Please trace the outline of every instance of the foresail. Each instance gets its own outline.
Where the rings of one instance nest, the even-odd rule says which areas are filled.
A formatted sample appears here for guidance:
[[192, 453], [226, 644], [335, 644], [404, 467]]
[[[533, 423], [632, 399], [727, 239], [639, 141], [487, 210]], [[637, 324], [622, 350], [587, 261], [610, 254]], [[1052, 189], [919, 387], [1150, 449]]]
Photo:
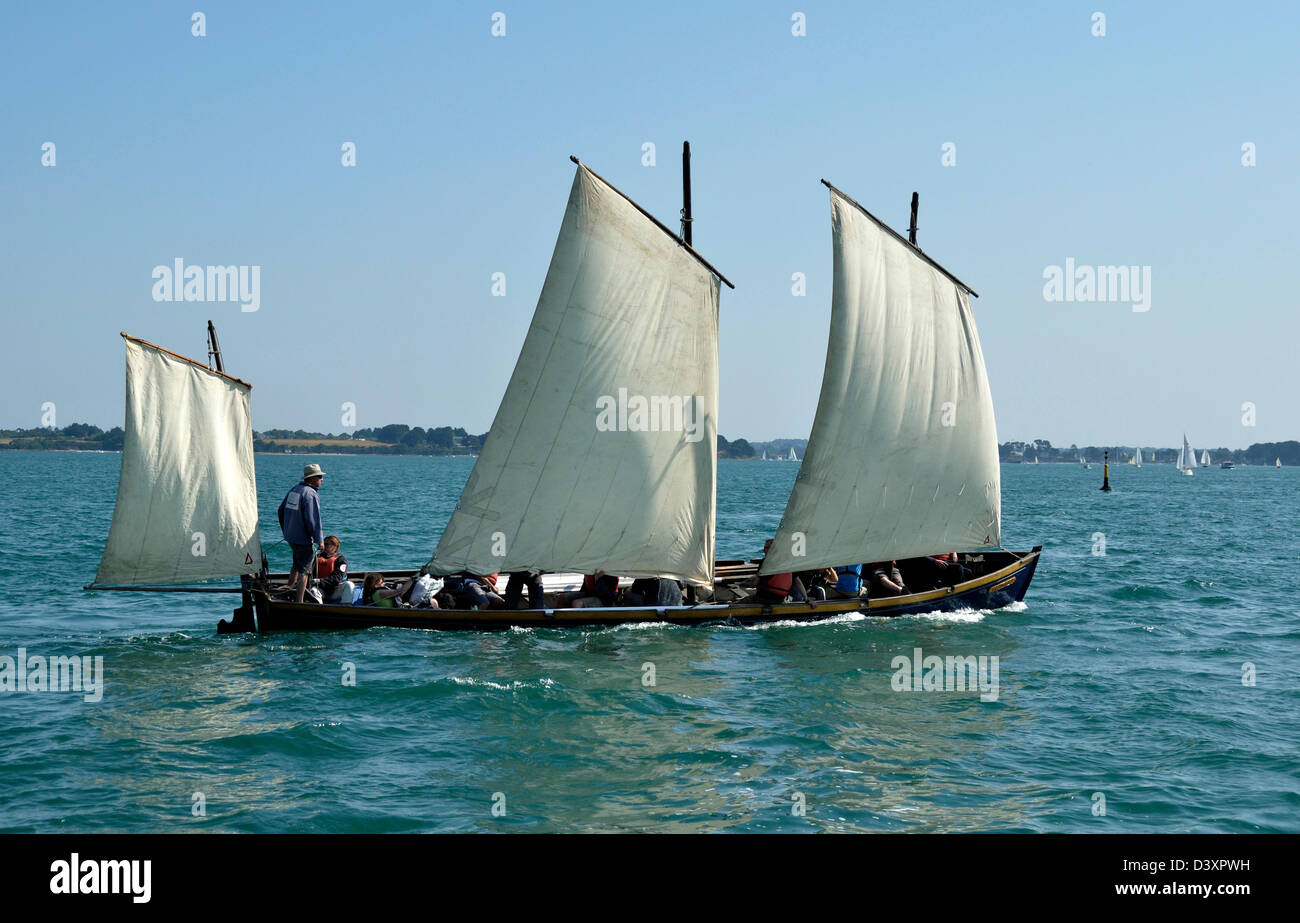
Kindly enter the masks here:
[[552, 260], [525, 342], [486, 441], [428, 568], [436, 574], [530, 570], [669, 577], [711, 586], [714, 561], [719, 278], [703, 261], [607, 183], [579, 164]]
[[819, 404], [803, 462], [774, 543], [760, 572], [796, 571], [1000, 545], [1000, 474], [993, 404], [980, 344], [965, 287], [832, 187], [831, 196], [834, 271], [831, 328]]
[[99, 585], [133, 585], [177, 583], [235, 576], [260, 570], [261, 554], [253, 455], [249, 385], [135, 338], [127, 338], [125, 435], [116, 503], [107, 543], [95, 581]]

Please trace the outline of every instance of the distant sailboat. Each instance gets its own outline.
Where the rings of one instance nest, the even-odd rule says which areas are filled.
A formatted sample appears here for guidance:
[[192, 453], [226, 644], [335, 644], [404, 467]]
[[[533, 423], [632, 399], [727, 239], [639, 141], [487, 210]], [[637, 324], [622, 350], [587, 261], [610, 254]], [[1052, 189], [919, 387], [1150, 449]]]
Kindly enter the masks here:
[[1276, 457], [1275, 460], [1275, 468], [1281, 468], [1282, 466], [1281, 462], [1280, 461], [1280, 457]]
[[1191, 447], [1186, 435], [1184, 434], [1183, 446], [1180, 450], [1176, 464], [1177, 469], [1182, 473], [1189, 476], [1194, 475], [1195, 454]]
[[1037, 455], [1035, 455], [1034, 462], [1035, 465], [1039, 464], [1039, 460]]
[[762, 456], [761, 460], [765, 461], [768, 460], [767, 454], [765, 449], [762, 454]]
[[1210, 467], [1211, 463], [1210, 456], [1207, 450], [1203, 450], [1202, 456], [1200, 462], [1200, 466], [1204, 468]]
[[1140, 447], [1135, 449], [1134, 456], [1129, 459], [1129, 464], [1140, 468], [1142, 465], [1142, 455]]
[[1090, 470], [1090, 463], [1080, 454], [1078, 458], [1079, 462], [1086, 470]]
[[792, 461], [797, 461], [799, 460], [797, 456], [793, 447], [790, 450], [787, 460]]

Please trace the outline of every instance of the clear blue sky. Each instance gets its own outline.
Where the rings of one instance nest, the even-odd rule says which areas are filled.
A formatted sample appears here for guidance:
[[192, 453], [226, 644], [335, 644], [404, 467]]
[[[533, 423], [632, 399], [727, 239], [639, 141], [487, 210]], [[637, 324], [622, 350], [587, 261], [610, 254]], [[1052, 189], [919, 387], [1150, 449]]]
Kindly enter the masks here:
[[[253, 382], [254, 425], [339, 432], [341, 403], [357, 404], [357, 424], [489, 426], [530, 319], [564, 210], [575, 154], [669, 225], [677, 226], [681, 140], [693, 142], [696, 247], [738, 286], [722, 294], [720, 432], [755, 439], [808, 434], [818, 394], [829, 313], [831, 256], [826, 178], [901, 229], [912, 190], [921, 191], [920, 245], [983, 296], [974, 303], [1003, 439], [1176, 445], [1184, 428], [1198, 447], [1300, 438], [1296, 265], [1300, 150], [1297, 6], [1285, 3], [1026, 3], [988, 11], [982, 3], [646, 3], [267, 4], [264, 3], [5, 4], [0, 14], [0, 297], [7, 340], [0, 364], [0, 427], [39, 426], [42, 402], [56, 403], [59, 424], [121, 425], [124, 330], [202, 359], [205, 320], [216, 321], [230, 371]], [[1076, 263], [1150, 265], [1151, 311], [1135, 314], [1127, 304], [1045, 302], [1043, 270], [1072, 256]], [[261, 306], [153, 302], [151, 270], [180, 257], [188, 264], [260, 265]], [[342, 142], [356, 142], [357, 167], [340, 166]], [[506, 272], [507, 297], [491, 297], [491, 273]], [[1241, 402], [1257, 404], [1257, 427], [1241, 426]], [[807, 274], [807, 297], [791, 296], [791, 273]], [[791, 36], [792, 12], [806, 13], [807, 37]], [[657, 144], [658, 166], [641, 166], [643, 142]], [[206, 37], [191, 36], [193, 10], [206, 13]], [[56, 142], [57, 166], [41, 166], [43, 142]], [[1242, 143], [1256, 144], [1258, 166], [1242, 167]], [[1096, 9], [1107, 14], [1105, 38], [1090, 34]], [[956, 144], [957, 166], [940, 165], [943, 143]], [[506, 37], [490, 35], [495, 11], [506, 13]]]

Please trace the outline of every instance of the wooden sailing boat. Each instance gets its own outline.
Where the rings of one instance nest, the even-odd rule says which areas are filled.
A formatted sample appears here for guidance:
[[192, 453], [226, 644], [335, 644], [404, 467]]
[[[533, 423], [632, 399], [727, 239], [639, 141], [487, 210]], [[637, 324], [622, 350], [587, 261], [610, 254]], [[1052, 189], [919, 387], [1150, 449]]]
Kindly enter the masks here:
[[[432, 573], [605, 572], [627, 577], [665, 577], [688, 584], [687, 606], [474, 611], [301, 604], [278, 599], [258, 541], [247, 383], [129, 337], [127, 435], [119, 502], [96, 587], [240, 576], [243, 603], [219, 632], [386, 627], [459, 629], [659, 622], [682, 624], [821, 619], [852, 611], [884, 616], [964, 608], [995, 609], [1023, 599], [1042, 549], [1014, 553], [1000, 548], [1000, 478], [991, 394], [965, 285], [848, 197], [831, 188], [835, 281], [826, 371], [811, 439], [764, 573], [964, 550], [973, 577], [959, 584], [891, 598], [767, 604], [745, 597], [759, 563], [715, 561], [718, 294], [726, 279], [689, 246], [689, 197], [680, 238], [574, 158], [577, 168], [559, 238], [527, 337], [483, 450], [425, 570]], [[944, 423], [947, 400], [962, 408], [959, 424]], [[195, 535], [205, 535], [206, 555], [194, 554]], [[882, 459], [868, 448], [883, 444], [896, 447]]]
[[[761, 574], [965, 550], [974, 577], [964, 583], [892, 598], [768, 604], [745, 598], [738, 584], [755, 576], [754, 563], [714, 561], [718, 293], [724, 278], [678, 237], [575, 159], [578, 166], [564, 222], [526, 342], [482, 452], [426, 570], [436, 574], [576, 571], [673, 578], [689, 585], [687, 606], [465, 611], [283, 603], [257, 587], [245, 595], [245, 609], [255, 610], [258, 630], [385, 626], [462, 629], [659, 622], [682, 624], [822, 619], [844, 612], [889, 615], [967, 608], [996, 609], [1024, 598], [1042, 547], [1019, 553], [1000, 549], [1000, 473], [991, 394], [968, 297], [970, 289], [848, 197], [830, 185], [835, 273], [831, 333], [817, 414], [798, 477], [771, 551], [761, 564]], [[670, 432], [601, 432], [587, 409], [621, 386], [635, 392], [694, 393], [702, 401], [704, 438], [689, 444]], [[945, 401], [963, 408], [959, 425], [945, 424]], [[895, 446], [883, 459], [869, 448]]]

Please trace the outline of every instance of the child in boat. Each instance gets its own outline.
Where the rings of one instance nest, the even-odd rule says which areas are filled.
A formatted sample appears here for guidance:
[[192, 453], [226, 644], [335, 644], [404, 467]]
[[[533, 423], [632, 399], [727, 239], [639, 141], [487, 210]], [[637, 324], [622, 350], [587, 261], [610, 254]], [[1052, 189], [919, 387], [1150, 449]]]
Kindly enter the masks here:
[[382, 573], [372, 572], [366, 576], [363, 588], [363, 599], [367, 605], [389, 608], [402, 608], [401, 596], [413, 585], [414, 577], [410, 578], [395, 586], [388, 586]]
[[355, 584], [348, 579], [348, 562], [340, 552], [340, 540], [336, 535], [325, 536], [321, 547], [321, 551], [316, 560], [316, 585], [326, 603], [339, 604], [351, 604], [355, 591]]

